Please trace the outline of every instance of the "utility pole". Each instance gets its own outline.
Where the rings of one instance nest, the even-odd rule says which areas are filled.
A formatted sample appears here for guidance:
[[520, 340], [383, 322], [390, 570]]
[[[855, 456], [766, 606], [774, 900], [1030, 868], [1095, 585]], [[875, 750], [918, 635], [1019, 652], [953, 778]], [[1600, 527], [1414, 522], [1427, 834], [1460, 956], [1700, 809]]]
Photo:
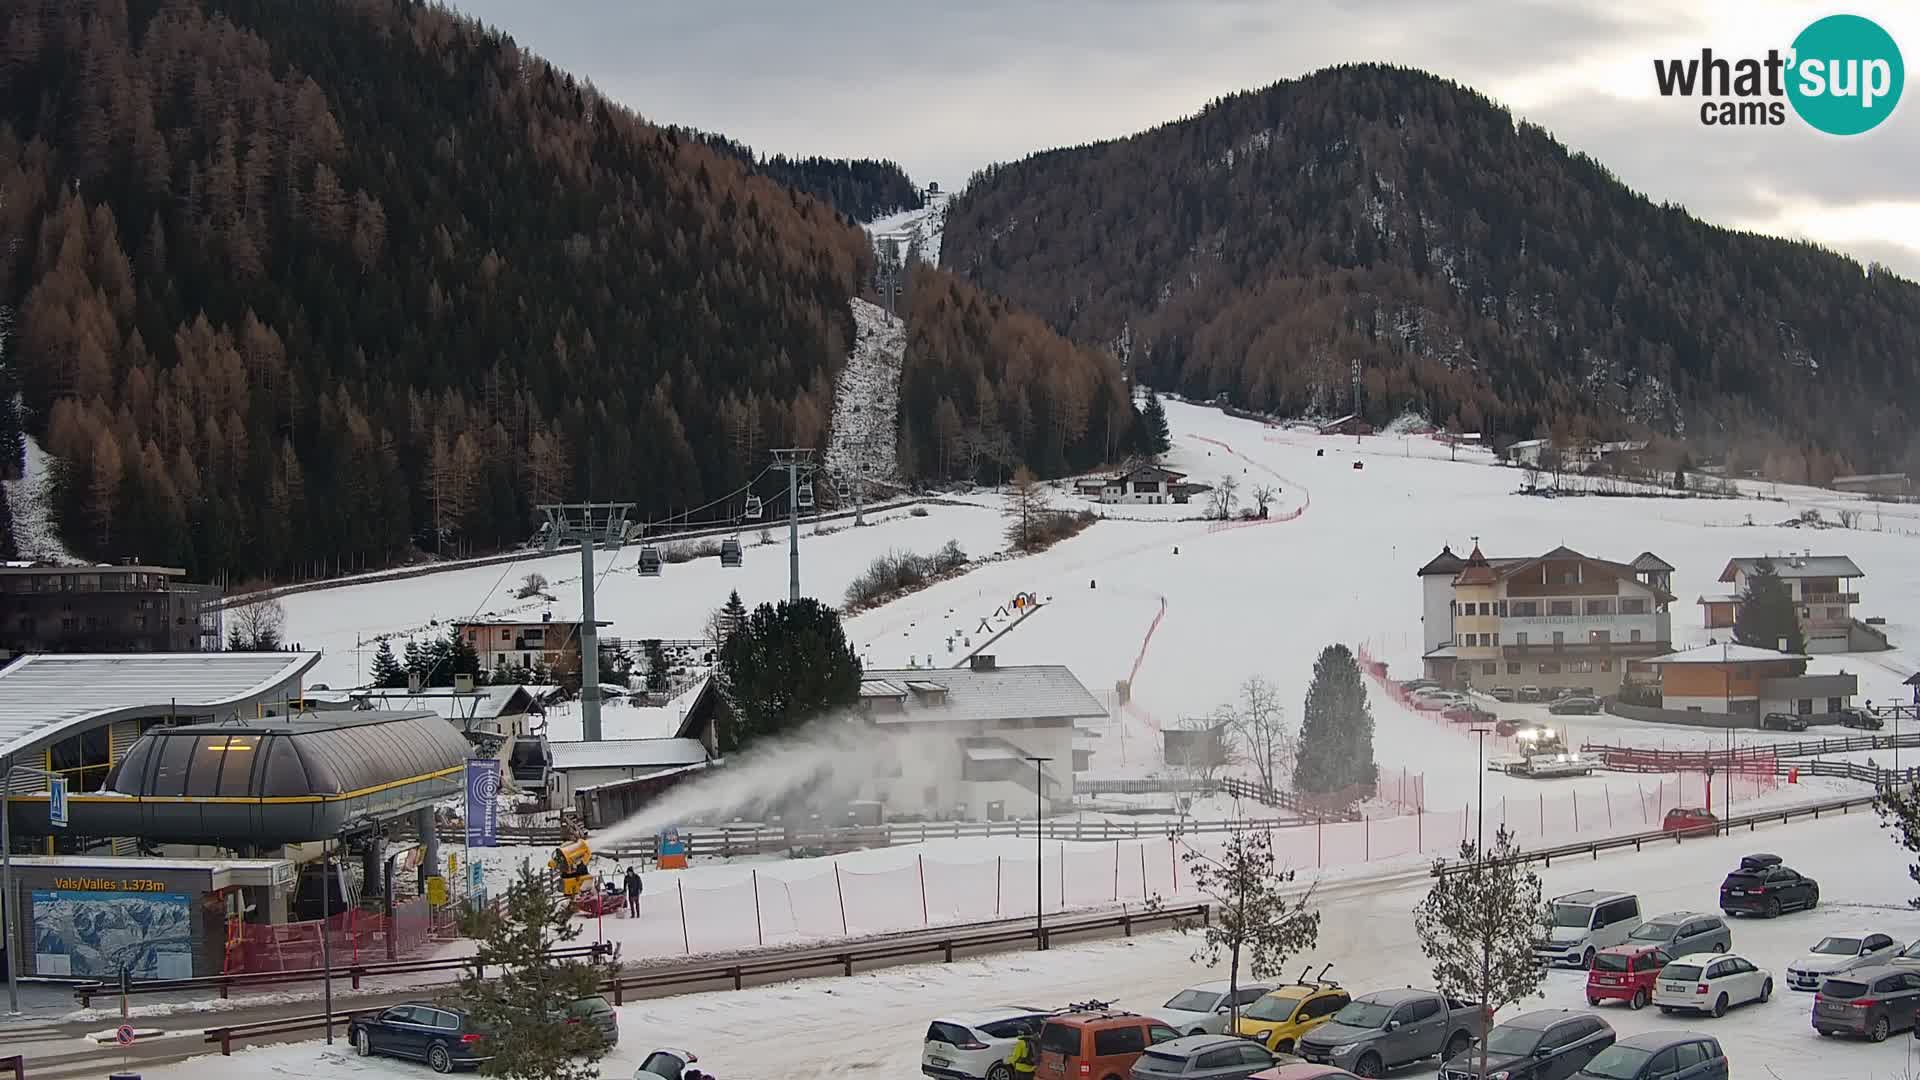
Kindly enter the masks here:
[[1036, 844], [1036, 946], [1038, 950], [1046, 950], [1047, 944], [1044, 928], [1044, 848], [1043, 844], [1044, 800], [1044, 765], [1053, 759], [1046, 756], [1030, 755], [1025, 759], [1034, 763], [1036, 767], [1036, 817], [1035, 822]]
[[1359, 357], [1355, 355], [1351, 362], [1352, 394], [1352, 411], [1354, 418], [1357, 446], [1361, 441], [1360, 429], [1361, 419], [1361, 399], [1362, 381]]
[[[808, 491], [811, 496], [812, 450], [804, 448], [786, 448], [772, 451], [777, 465], [783, 466], [788, 474], [790, 600], [797, 601], [800, 597], [800, 560], [798, 544], [799, 528], [799, 502], [801, 475], [804, 471], [808, 476]], [[810, 505], [814, 502], [809, 498]]]
[[624, 538], [627, 516], [634, 507], [633, 503], [544, 504], [539, 509], [546, 515], [549, 524], [546, 546], [547, 551], [556, 550], [568, 541], [578, 541], [582, 567], [582, 605], [580, 626], [582, 735], [583, 741], [600, 741], [602, 736], [597, 624], [595, 612], [596, 578], [593, 553], [596, 544], [605, 544], [610, 550], [617, 551]]

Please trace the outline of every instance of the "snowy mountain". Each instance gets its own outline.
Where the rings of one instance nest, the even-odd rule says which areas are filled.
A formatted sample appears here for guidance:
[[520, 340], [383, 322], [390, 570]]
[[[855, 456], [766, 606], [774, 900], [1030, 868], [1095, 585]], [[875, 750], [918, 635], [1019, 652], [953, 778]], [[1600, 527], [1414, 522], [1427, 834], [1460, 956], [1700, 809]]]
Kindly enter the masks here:
[[835, 476], [885, 483], [897, 479], [896, 461], [900, 376], [906, 340], [906, 324], [873, 303], [856, 298], [851, 301], [857, 329], [856, 340], [847, 362], [837, 377], [831, 435], [825, 461], [829, 472]]
[[889, 239], [898, 242], [903, 258], [916, 258], [930, 265], [939, 266], [947, 217], [948, 200], [953, 193], [930, 191], [925, 194], [926, 205], [922, 208], [903, 211], [870, 221], [863, 226], [876, 243], [876, 250]]

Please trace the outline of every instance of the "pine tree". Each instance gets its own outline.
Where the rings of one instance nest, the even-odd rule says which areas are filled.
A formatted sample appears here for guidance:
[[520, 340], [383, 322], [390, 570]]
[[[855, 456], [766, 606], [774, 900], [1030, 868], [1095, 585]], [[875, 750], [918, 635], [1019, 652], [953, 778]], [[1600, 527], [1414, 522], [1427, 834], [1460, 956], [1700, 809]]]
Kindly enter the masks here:
[[1771, 561], [1765, 558], [1758, 560], [1741, 596], [1741, 605], [1733, 629], [1734, 640], [1743, 645], [1795, 654], [1804, 654], [1806, 644], [1789, 588]]
[[425, 686], [430, 672], [431, 658], [427, 650], [422, 647], [418, 641], [410, 637], [407, 641], [403, 653], [403, 668], [410, 681], [417, 679], [420, 685]]
[[1299, 750], [1293, 775], [1296, 791], [1326, 793], [1369, 788], [1375, 783], [1376, 773], [1373, 750], [1373, 721], [1362, 676], [1351, 652], [1344, 644], [1328, 645], [1317, 659], [1303, 709]]
[[737, 590], [733, 590], [722, 609], [723, 619], [727, 637], [731, 637], [732, 633], [745, 624], [747, 619], [747, 612]]
[[389, 640], [382, 638], [371, 665], [370, 679], [372, 686], [380, 688], [405, 688], [407, 684], [407, 672], [396, 659]]
[[1157, 392], [1149, 391], [1142, 415], [1141, 433], [1139, 449], [1142, 454], [1155, 459], [1169, 451], [1171, 447], [1170, 426], [1162, 403]]
[[810, 597], [758, 606], [722, 647], [718, 671], [729, 718], [721, 732], [722, 753], [748, 748], [754, 741], [784, 733], [835, 707], [852, 705], [857, 701], [862, 666], [846, 638], [837, 612]]
[[[1192, 959], [1213, 968], [1224, 956], [1228, 962], [1229, 1002], [1236, 996], [1243, 960], [1250, 978], [1264, 980], [1280, 975], [1290, 958], [1316, 947], [1321, 914], [1314, 907], [1314, 887], [1299, 892], [1291, 888], [1297, 872], [1277, 866], [1269, 830], [1234, 830], [1215, 856], [1196, 846], [1185, 846], [1181, 856], [1195, 889], [1211, 900], [1211, 915], [1199, 930], [1204, 940]], [[1228, 1032], [1237, 1029], [1238, 1007], [1234, 1005], [1227, 1024]], [[1184, 934], [1196, 928], [1183, 921], [1177, 926]]]
[[[1920, 853], [1920, 784], [1902, 783], [1885, 787], [1875, 799], [1875, 810], [1882, 822], [1882, 827], [1894, 832], [1897, 843], [1909, 854]], [[1908, 863], [1907, 872], [1911, 881], [1920, 885], [1920, 862]], [[1920, 897], [1912, 897], [1908, 902], [1910, 907], [1920, 909]]]
[[666, 688], [668, 679], [668, 662], [661, 641], [657, 639], [648, 639], [643, 644], [647, 668], [646, 681], [648, 690], [655, 692], [662, 691]]
[[450, 628], [443, 641], [436, 644], [435, 673], [429, 685], [440, 686], [452, 686], [456, 675], [472, 675], [478, 684], [480, 671], [480, 660], [475, 646], [457, 625]]
[[1015, 472], [1009, 491], [1004, 513], [1008, 520], [1005, 532], [1008, 542], [1014, 549], [1025, 552], [1035, 551], [1045, 546], [1052, 512], [1048, 502], [1045, 488], [1030, 469], [1022, 466]]
[[512, 1080], [590, 1080], [601, 1075], [594, 1063], [609, 1049], [593, 1025], [568, 1022], [571, 1004], [594, 993], [608, 966], [598, 960], [552, 959], [546, 954], [579, 936], [580, 930], [568, 901], [524, 861], [498, 912], [486, 907], [466, 919], [466, 935], [478, 940], [478, 954], [489, 961], [484, 978], [474, 968], [463, 975], [455, 993], [459, 1003], [489, 1035], [485, 1048], [490, 1057], [480, 1068], [481, 1075]]
[[[1536, 930], [1546, 924], [1549, 910], [1543, 901], [1541, 880], [1521, 858], [1511, 834], [1503, 827], [1497, 831], [1494, 844], [1482, 854], [1471, 840], [1462, 844], [1460, 863], [1450, 867], [1444, 859], [1435, 862], [1433, 887], [1414, 911], [1415, 925], [1425, 954], [1433, 962], [1434, 988], [1442, 994], [1482, 1004], [1488, 1028], [1497, 1010], [1542, 993], [1546, 972], [1534, 953]], [[1487, 1046], [1481, 1040], [1478, 1075], [1487, 1075]], [[1442, 1054], [1443, 1061], [1465, 1048], [1450, 1045]]]

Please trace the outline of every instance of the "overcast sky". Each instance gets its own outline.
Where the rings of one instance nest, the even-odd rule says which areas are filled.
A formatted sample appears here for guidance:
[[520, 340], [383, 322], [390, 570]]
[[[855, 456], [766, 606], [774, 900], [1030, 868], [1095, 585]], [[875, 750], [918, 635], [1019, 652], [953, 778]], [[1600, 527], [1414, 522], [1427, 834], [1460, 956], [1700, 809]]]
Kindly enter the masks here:
[[1788, 0], [933, 0], [451, 0], [651, 120], [718, 131], [768, 153], [894, 158], [919, 182], [958, 186], [977, 168], [1045, 149], [1119, 136], [1193, 113], [1212, 98], [1352, 61], [1384, 61], [1419, 67], [1478, 89], [1606, 164], [1627, 183], [1658, 201], [1677, 201], [1711, 222], [1815, 241], [1920, 280], [1920, 91], [1910, 87], [1896, 113], [1872, 133], [1848, 138], [1822, 136], [1791, 118], [1785, 128], [1703, 128], [1694, 103], [1657, 97], [1651, 59], [1696, 55], [1703, 45], [1735, 58], [1787, 47], [1809, 21], [1843, 10], [1875, 19], [1903, 46], [1908, 68], [1920, 63], [1920, 3], [1867, 0], [1838, 8]]

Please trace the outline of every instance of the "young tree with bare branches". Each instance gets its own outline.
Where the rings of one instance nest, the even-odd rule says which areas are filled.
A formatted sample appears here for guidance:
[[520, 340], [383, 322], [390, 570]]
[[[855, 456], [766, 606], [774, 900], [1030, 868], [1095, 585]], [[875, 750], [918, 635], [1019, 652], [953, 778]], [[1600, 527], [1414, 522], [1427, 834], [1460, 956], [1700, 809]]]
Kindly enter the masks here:
[[1296, 889], [1296, 870], [1278, 866], [1269, 831], [1240, 829], [1229, 834], [1217, 853], [1183, 844], [1182, 861], [1196, 890], [1211, 900], [1211, 914], [1205, 925], [1178, 924], [1182, 933], [1198, 933], [1202, 940], [1192, 959], [1211, 967], [1227, 961], [1230, 1010], [1226, 1031], [1237, 1030], [1238, 1005], [1234, 1003], [1243, 966], [1252, 979], [1277, 977], [1292, 958], [1316, 947], [1320, 922], [1312, 883]]

